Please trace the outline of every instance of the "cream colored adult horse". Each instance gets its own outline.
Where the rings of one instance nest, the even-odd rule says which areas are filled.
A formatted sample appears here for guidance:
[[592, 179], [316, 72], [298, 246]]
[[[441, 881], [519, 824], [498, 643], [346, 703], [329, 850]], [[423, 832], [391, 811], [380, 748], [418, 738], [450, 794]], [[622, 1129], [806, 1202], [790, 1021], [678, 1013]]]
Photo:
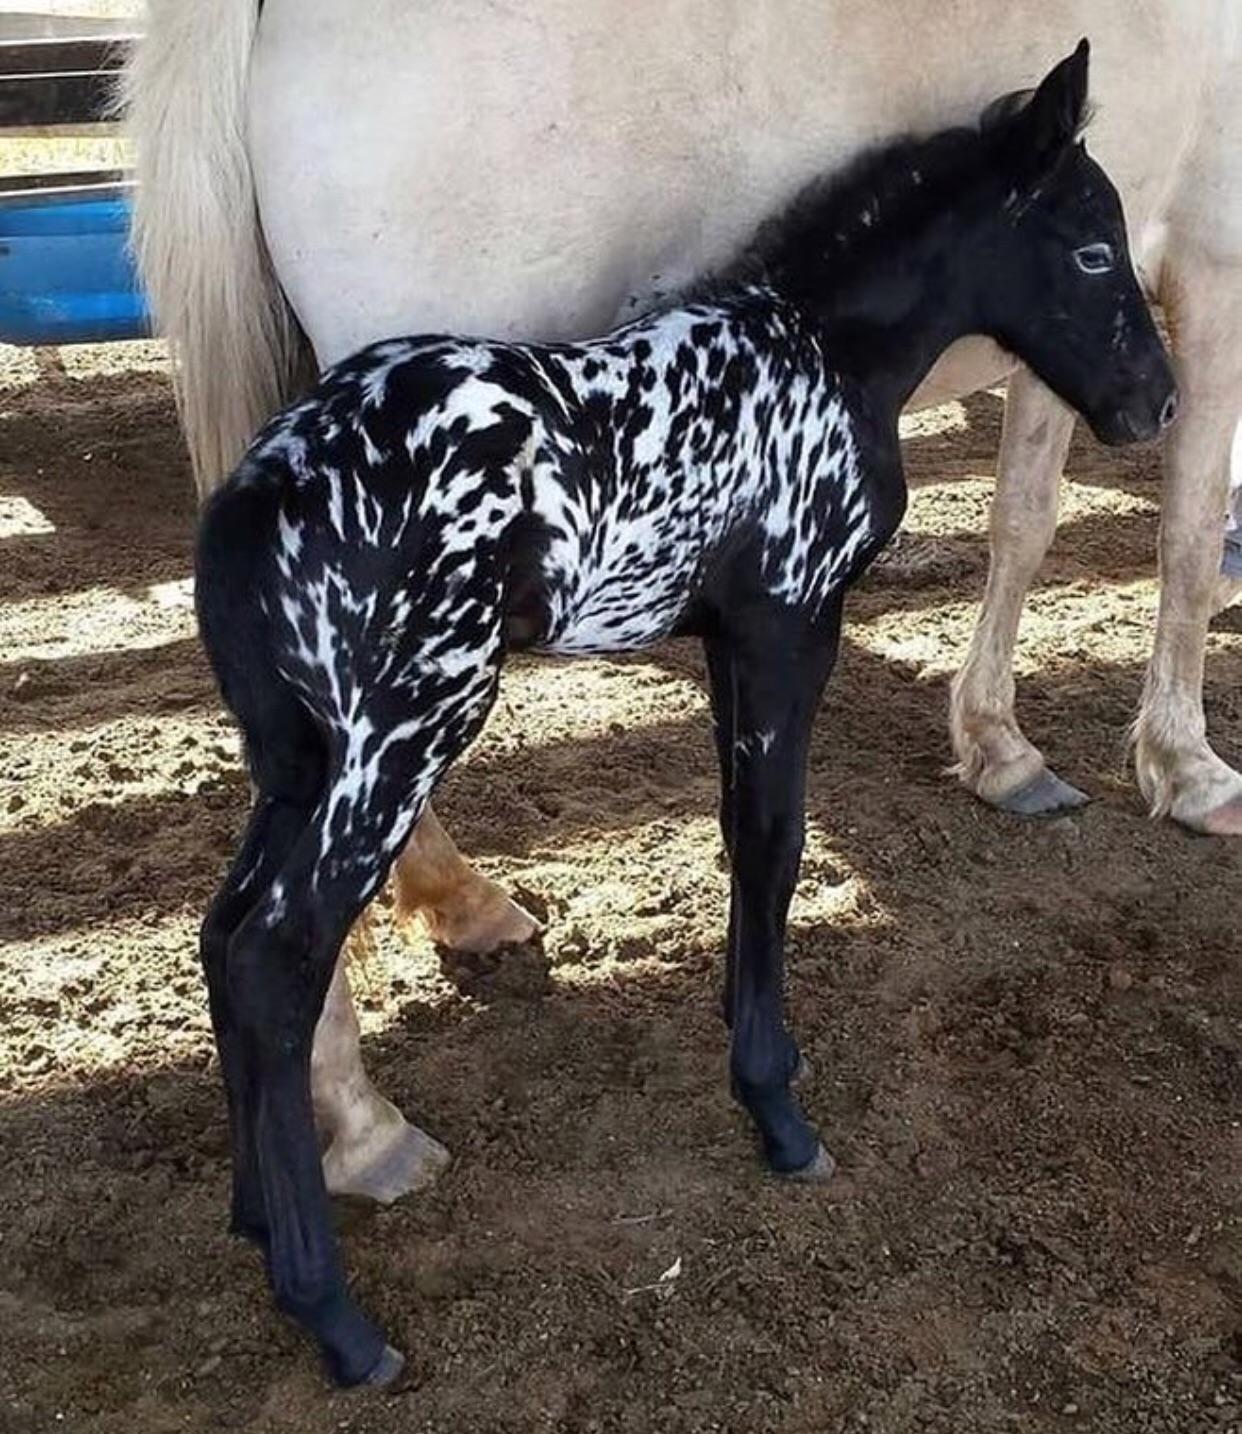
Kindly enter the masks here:
[[[1093, 41], [1093, 150], [1122, 189], [1141, 266], [1171, 319], [1185, 407], [1168, 449], [1160, 549], [1162, 588], [1155, 647], [1136, 729], [1138, 780], [1153, 809], [1205, 832], [1242, 834], [1242, 780], [1207, 745], [1201, 695], [1205, 636], [1220, 559], [1231, 440], [1242, 403], [1242, 11], [1239, 0], [964, 0], [527, 0], [521, 4], [420, 0], [265, 0], [187, 0], [151, 0], [147, 37], [129, 76], [141, 182], [137, 240], [143, 274], [180, 362], [180, 402], [201, 491], [210, 490], [306, 369], [307, 355], [294, 314], [322, 364], [382, 335], [432, 330], [549, 338], [589, 335], [726, 256], [756, 221], [810, 176], [835, 167], [872, 139], [972, 119], [993, 95], [1035, 80], [1084, 33]], [[1051, 773], [1015, 721], [1011, 659], [1023, 599], [1054, 532], [1059, 479], [1074, 420], [1028, 373], [1011, 378], [992, 521], [992, 561], [984, 610], [952, 698], [952, 732], [962, 780], [986, 801], [1040, 811], [1082, 799]], [[339, 972], [316, 1041], [315, 1093], [334, 1139], [326, 1160], [330, 1187], [392, 1198], [434, 1172], [444, 1155], [368, 1085], [343, 975]], [[442, 940], [479, 947], [530, 931], [528, 918], [465, 865], [429, 817], [397, 869], [401, 900], [424, 911]], [[932, 403], [1002, 379], [1014, 365], [994, 347], [970, 341], [949, 354], [918, 397]]]

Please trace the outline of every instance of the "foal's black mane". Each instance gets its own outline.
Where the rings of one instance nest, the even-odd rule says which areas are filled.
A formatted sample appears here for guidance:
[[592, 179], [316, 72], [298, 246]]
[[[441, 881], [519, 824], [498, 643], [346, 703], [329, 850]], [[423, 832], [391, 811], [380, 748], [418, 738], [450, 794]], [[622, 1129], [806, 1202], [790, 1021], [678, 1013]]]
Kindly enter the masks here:
[[719, 278], [725, 284], [764, 282], [795, 299], [824, 293], [825, 265], [833, 288], [838, 290], [865, 269], [870, 270], [939, 215], [948, 214], [985, 179], [1000, 172], [1000, 146], [993, 132], [960, 126], [922, 137], [904, 136], [864, 151], [842, 170], [807, 184], [780, 214], [765, 222], [739, 257]]

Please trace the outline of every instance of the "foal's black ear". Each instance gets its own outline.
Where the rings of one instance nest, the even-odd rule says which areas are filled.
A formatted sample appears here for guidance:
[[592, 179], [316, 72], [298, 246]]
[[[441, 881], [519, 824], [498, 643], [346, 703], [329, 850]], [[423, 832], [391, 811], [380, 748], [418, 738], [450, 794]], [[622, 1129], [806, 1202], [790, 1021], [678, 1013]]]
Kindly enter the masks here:
[[1089, 42], [1084, 37], [1073, 53], [1054, 67], [1035, 91], [1006, 96], [989, 107], [983, 118], [983, 129], [1001, 131], [1006, 156], [1018, 170], [1018, 177], [1034, 182], [1053, 170], [1076, 140], [1088, 118], [1087, 107], [1089, 61]]

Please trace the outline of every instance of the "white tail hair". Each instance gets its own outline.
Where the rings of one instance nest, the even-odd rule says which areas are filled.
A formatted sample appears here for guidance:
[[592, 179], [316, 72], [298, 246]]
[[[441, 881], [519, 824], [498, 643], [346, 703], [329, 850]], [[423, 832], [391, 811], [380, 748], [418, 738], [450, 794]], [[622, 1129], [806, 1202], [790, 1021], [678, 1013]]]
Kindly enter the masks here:
[[178, 405], [200, 497], [204, 497], [228, 475], [263, 422], [294, 395], [312, 369], [308, 345], [275, 278], [261, 232], [246, 139], [248, 77], [261, 0], [148, 0], [146, 29], [126, 68], [119, 102], [137, 147], [137, 187], [132, 245], [158, 328], [171, 345]]

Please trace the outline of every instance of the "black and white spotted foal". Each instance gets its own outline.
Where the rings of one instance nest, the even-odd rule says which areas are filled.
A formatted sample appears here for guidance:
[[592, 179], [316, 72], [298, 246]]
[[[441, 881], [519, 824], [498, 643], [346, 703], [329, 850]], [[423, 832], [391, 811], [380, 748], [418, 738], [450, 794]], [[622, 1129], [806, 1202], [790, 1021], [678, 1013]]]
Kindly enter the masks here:
[[270, 424], [203, 517], [197, 586], [202, 633], [226, 701], [240, 721], [257, 792], [249, 832], [204, 927], [203, 951], [234, 1133], [234, 1225], [263, 1246], [278, 1302], [317, 1337], [337, 1380], [385, 1382], [401, 1360], [345, 1292], [313, 1126], [307, 1070], [315, 1022], [344, 936], [382, 880], [441, 776], [484, 724], [507, 651], [518, 645], [561, 654], [627, 651], [681, 633], [705, 640], [723, 784], [722, 823], [733, 872], [726, 1003], [734, 1091], [756, 1123], [770, 1167], [785, 1174], [824, 1174], [830, 1163], [789, 1086], [800, 1058], [782, 1011], [782, 944], [802, 847], [805, 762], [812, 717], [837, 650], [844, 593], [895, 530], [906, 503], [896, 426], [900, 410], [941, 350], [964, 333], [987, 332], [1023, 358], [1110, 441], [1151, 436], [1172, 413], [1173, 382], [1130, 264], [1115, 190], [1077, 141], [1087, 86], [1085, 45], [1027, 101], [1004, 104], [980, 127], [892, 145], [802, 196], [710, 292], [591, 343], [550, 347], [435, 337], [382, 342], [327, 372], [310, 395]]

